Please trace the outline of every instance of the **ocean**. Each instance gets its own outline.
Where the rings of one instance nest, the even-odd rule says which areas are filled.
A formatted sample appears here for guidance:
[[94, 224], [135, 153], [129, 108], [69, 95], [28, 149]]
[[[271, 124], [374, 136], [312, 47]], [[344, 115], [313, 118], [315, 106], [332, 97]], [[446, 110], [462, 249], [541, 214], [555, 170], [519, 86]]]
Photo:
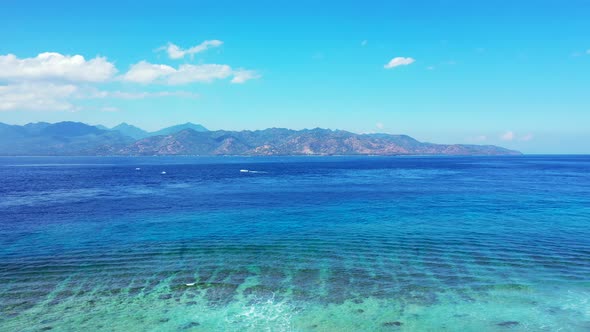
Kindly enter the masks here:
[[513, 156], [503, 157], [0, 157], [0, 331], [491, 331], [590, 331], [590, 156]]

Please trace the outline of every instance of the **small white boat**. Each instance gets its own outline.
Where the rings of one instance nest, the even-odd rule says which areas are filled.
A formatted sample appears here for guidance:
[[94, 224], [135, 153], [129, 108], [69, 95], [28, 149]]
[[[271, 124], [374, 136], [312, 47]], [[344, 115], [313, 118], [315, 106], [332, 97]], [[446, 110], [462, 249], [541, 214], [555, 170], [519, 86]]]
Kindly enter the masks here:
[[268, 172], [265, 171], [260, 171], [244, 169], [241, 169], [240, 172], [242, 173], [259, 174], [263, 174]]
[[137, 171], [141, 170], [142, 169], [138, 167], [134, 169], [136, 170]]
[[166, 171], [162, 171], [161, 174], [163, 175], [167, 174]]

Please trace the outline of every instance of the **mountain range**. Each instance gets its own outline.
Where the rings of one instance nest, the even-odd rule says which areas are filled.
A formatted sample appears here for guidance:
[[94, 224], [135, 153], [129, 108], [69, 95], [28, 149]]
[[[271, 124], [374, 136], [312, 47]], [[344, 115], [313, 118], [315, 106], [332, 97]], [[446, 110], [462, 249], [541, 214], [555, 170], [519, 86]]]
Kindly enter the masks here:
[[[135, 139], [139, 139], [151, 136], [169, 135], [187, 129], [191, 129], [198, 132], [204, 132], [209, 131], [201, 125], [197, 124], [189, 123], [181, 124], [165, 128], [155, 132], [148, 132], [142, 129], [132, 125], [126, 123], [122, 123], [110, 129], [112, 131], [117, 131], [124, 135], [131, 137]], [[103, 126], [96, 126], [96, 127], [109, 130], [109, 129]]]
[[222, 130], [210, 131], [201, 125], [188, 123], [165, 128], [155, 132], [148, 132], [140, 128], [124, 123], [111, 128], [99, 125], [95, 126], [77, 122], [61, 122], [53, 124], [42, 122], [20, 126], [0, 123], [0, 155], [167, 155], [235, 155], [258, 156], [287, 155], [519, 155], [519, 152], [492, 145], [437, 144], [420, 142], [407, 135], [373, 134], [358, 134], [342, 130], [316, 129], [293, 130], [281, 128], [271, 128], [263, 130], [226, 131]]

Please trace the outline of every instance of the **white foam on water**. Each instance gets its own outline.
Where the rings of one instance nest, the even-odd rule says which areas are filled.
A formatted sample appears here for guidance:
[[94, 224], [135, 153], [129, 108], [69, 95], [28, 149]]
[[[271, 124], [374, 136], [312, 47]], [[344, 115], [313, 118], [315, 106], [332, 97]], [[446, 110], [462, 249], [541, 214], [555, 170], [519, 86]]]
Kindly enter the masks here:
[[294, 308], [285, 301], [276, 301], [274, 295], [270, 298], [263, 298], [251, 300], [246, 303], [242, 302], [236, 313], [228, 312], [228, 316], [225, 321], [231, 326], [239, 326], [244, 329], [254, 331], [289, 331], [293, 330], [292, 323]]

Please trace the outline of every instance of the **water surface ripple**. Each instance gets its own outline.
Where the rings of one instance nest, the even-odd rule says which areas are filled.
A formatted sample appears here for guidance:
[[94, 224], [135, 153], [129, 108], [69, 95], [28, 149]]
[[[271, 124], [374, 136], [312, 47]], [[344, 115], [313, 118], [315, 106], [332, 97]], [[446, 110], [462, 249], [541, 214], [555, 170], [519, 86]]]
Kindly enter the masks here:
[[[235, 158], [98, 158], [78, 157], [0, 158], [0, 331], [80, 331], [163, 331], [174, 330], [201, 331], [394, 331], [590, 331], [590, 156], [527, 156], [523, 157], [425, 157]], [[240, 173], [240, 169], [256, 170], [261, 173]]]

